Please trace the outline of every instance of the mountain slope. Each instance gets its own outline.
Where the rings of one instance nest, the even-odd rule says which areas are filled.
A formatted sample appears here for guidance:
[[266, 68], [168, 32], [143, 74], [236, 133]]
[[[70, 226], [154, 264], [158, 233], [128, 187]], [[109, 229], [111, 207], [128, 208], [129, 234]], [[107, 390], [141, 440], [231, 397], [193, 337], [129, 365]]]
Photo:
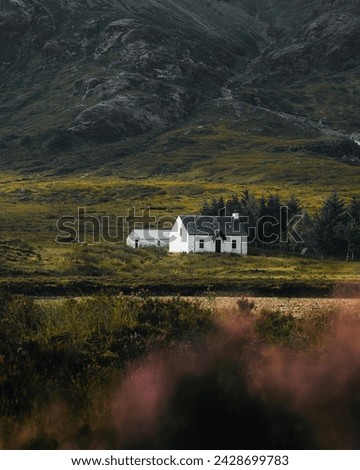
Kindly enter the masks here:
[[[356, 143], [358, 130], [360, 37], [358, 3], [339, 0], [196, 0], [141, 0], [136, 2], [128, 0], [1, 0], [0, 5], [0, 167], [26, 171], [49, 171], [58, 173], [105, 168], [144, 176], [171, 171], [179, 163], [179, 171], [194, 175], [206, 155], [207, 164], [202, 177], [211, 179], [218, 170], [221, 158], [230, 165], [245, 152], [253, 158], [255, 168], [259, 158], [290, 155], [318, 158], [335, 158], [346, 164], [356, 164], [360, 157], [359, 147]], [[203, 134], [194, 133], [194, 129], [205, 124], [211, 145], [205, 143]], [[226, 122], [225, 128], [233, 130], [224, 139], [218, 131], [221, 121]]]
[[[178, 2], [159, 0], [132, 2], [126, 0], [115, 2], [102, 0], [92, 1], [47, 1], [19, 0], [1, 2], [1, 74], [4, 78], [2, 92], [1, 123], [9, 128], [15, 125], [11, 118], [16, 118], [16, 127], [29, 130], [32, 137], [55, 128], [64, 128], [68, 124], [72, 132], [78, 135], [104, 137], [124, 137], [138, 134], [149, 130], [166, 128], [190, 113], [197, 102], [218, 93], [218, 87], [230, 73], [230, 69], [236, 62], [245, 63], [246, 58], [258, 51], [258, 44], [264, 43], [263, 26], [235, 5], [212, 1], [199, 1], [194, 4], [187, 0]], [[33, 115], [39, 115], [40, 122], [50, 114], [51, 127], [40, 130], [33, 122]], [[15, 116], [17, 110], [22, 111]]]

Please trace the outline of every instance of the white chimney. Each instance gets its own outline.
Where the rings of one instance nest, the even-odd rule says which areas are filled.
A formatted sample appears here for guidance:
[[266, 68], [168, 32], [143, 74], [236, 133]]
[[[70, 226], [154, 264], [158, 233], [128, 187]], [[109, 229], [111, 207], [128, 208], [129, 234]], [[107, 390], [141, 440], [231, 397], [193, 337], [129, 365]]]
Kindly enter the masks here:
[[238, 220], [239, 218], [239, 213], [235, 212], [237, 213], [233, 213], [232, 216], [233, 219]]

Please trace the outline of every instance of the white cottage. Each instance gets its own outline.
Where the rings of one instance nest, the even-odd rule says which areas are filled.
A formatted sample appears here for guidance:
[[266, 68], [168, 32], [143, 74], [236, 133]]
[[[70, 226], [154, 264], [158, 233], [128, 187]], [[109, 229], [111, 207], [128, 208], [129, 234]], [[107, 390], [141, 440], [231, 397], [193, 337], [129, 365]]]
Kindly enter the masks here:
[[154, 247], [161, 248], [169, 248], [169, 241], [170, 229], [154, 229], [148, 228], [142, 229], [138, 229], [134, 228], [130, 233], [127, 238], [126, 242], [127, 246], [134, 248]]
[[235, 213], [231, 216], [213, 216], [191, 215], [179, 216], [176, 221], [170, 233], [169, 251], [173, 253], [232, 253], [242, 255], [247, 255], [248, 246], [247, 241], [247, 234], [240, 219], [239, 214]]

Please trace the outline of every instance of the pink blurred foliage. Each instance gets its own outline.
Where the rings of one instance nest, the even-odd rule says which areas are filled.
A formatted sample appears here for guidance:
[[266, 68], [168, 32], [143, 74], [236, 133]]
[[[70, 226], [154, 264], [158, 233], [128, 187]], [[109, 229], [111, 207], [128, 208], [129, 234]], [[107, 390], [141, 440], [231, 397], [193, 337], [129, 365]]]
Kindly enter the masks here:
[[358, 317], [348, 313], [345, 306], [340, 308], [330, 325], [325, 339], [315, 351], [295, 351], [286, 347], [266, 344], [256, 333], [254, 315], [230, 314], [226, 320], [218, 323], [215, 330], [197, 343], [183, 348], [158, 350], [131, 364], [109, 401], [106, 413], [92, 426], [77, 422], [68, 416], [65, 407], [58, 405], [44, 412], [41, 425], [20, 429], [13, 438], [10, 447], [19, 448], [40, 446], [62, 448], [133, 449], [142, 448], [218, 448], [296, 448], [357, 449], [360, 444], [360, 323]]

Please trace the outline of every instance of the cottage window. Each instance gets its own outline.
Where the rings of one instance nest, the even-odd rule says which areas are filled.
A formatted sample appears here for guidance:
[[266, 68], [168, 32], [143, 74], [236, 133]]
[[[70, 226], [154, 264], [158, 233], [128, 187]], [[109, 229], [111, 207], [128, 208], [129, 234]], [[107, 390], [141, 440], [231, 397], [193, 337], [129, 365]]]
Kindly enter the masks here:
[[183, 231], [181, 227], [180, 230], [180, 237], [182, 237]]
[[204, 249], [204, 240], [202, 239], [200, 240], [199, 241], [199, 247], [200, 249]]
[[235, 250], [237, 249], [237, 241], [236, 240], [232, 240], [232, 249]]

